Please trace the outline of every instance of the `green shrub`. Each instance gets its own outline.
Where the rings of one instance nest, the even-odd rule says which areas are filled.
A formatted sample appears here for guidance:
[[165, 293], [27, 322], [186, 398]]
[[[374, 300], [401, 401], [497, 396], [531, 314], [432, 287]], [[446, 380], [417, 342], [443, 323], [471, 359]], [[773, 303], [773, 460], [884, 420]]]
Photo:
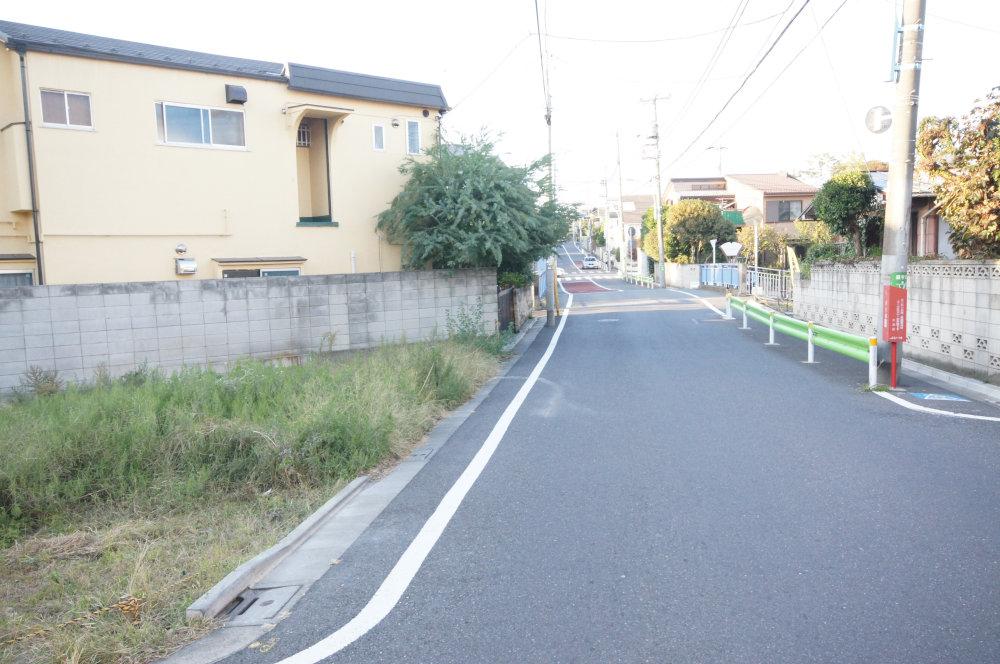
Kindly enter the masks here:
[[498, 285], [503, 288], [513, 287], [516, 288], [520, 288], [528, 285], [532, 283], [532, 275], [521, 272], [505, 272], [498, 275]]

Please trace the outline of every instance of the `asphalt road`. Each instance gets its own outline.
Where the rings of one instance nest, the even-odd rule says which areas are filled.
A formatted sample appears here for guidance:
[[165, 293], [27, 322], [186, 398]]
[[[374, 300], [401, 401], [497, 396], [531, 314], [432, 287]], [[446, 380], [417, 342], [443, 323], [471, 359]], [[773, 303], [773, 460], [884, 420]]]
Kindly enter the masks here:
[[[797, 341], [766, 348], [764, 329], [743, 333], [682, 292], [642, 289], [605, 279], [606, 291], [577, 294], [555, 352], [491, 459], [397, 605], [377, 626], [329, 660], [337, 662], [1000, 662], [1000, 423], [960, 420], [912, 412], [860, 389], [867, 367], [818, 350], [819, 365], [803, 365], [804, 349]], [[548, 345], [552, 330], [543, 330], [512, 371], [387, 509], [271, 633], [270, 651], [244, 650], [232, 662], [274, 662], [300, 651], [341, 627], [361, 610], [475, 453]]]

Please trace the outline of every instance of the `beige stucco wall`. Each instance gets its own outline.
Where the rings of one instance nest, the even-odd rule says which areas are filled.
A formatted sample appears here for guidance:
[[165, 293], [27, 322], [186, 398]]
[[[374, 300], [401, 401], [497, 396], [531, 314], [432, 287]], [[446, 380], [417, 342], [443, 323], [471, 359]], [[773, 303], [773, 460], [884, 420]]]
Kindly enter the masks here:
[[[405, 180], [396, 170], [406, 156], [405, 130], [407, 118], [421, 121], [423, 147], [431, 145], [436, 135], [435, 113], [425, 119], [418, 108], [289, 91], [285, 83], [29, 52], [28, 69], [33, 118], [36, 128], [37, 175], [46, 278], [49, 283], [95, 282], [174, 279], [174, 247], [182, 241], [199, 264], [195, 278], [216, 278], [222, 273], [212, 257], [301, 255], [307, 258], [303, 274], [350, 273], [353, 250], [358, 272], [399, 270], [400, 250], [375, 235], [375, 216], [388, 205]], [[282, 108], [296, 103], [352, 109], [343, 119], [330, 119], [333, 216], [339, 227], [297, 227], [300, 206], [297, 170], [296, 123]], [[163, 101], [235, 109], [240, 106], [225, 104], [224, 84], [241, 84], [247, 89], [245, 150], [170, 146], [158, 144], [153, 103]], [[41, 127], [39, 88], [53, 88], [90, 93], [94, 131]], [[386, 125], [386, 151], [376, 153], [371, 144], [371, 123]]]
[[[26, 136], [23, 124], [11, 124], [22, 122], [23, 116], [18, 56], [13, 52], [0, 48], [0, 254], [34, 254], [30, 209], [30, 190], [28, 177]], [[1, 261], [0, 270], [33, 271], [33, 261]]]

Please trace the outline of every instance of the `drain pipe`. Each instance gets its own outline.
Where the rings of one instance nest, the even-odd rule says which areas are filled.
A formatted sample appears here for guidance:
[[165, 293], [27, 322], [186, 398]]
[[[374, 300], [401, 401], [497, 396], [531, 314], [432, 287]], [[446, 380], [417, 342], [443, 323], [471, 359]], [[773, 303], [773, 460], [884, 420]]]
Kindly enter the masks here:
[[26, 53], [24, 49], [18, 49], [23, 103], [24, 123], [27, 147], [27, 158], [34, 238], [38, 279], [38, 285], [45, 285], [41, 245], [39, 215], [37, 199], [35, 168], [35, 157], [33, 127], [30, 115], [29, 95], [28, 90], [26, 68]]

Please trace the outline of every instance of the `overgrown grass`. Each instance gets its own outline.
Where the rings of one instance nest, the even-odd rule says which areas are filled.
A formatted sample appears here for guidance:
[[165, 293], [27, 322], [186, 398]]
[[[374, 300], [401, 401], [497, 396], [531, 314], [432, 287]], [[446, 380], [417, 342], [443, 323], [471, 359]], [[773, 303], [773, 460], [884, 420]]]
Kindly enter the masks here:
[[[0, 409], [0, 550], [5, 570], [0, 581], [0, 661], [144, 661], [198, 632], [183, 623], [183, 608], [245, 557], [278, 539], [339, 484], [410, 449], [444, 412], [466, 400], [496, 369], [503, 338], [475, 333], [460, 319], [450, 341], [388, 346], [346, 358], [312, 357], [293, 367], [251, 361], [242, 362], [225, 374], [193, 368], [168, 377], [148, 370], [88, 387], [69, 387], [57, 393], [22, 399]], [[119, 612], [108, 612], [4, 647], [3, 641], [38, 626], [57, 625], [127, 595], [137, 596], [147, 607], [138, 625], [130, 625]]]

